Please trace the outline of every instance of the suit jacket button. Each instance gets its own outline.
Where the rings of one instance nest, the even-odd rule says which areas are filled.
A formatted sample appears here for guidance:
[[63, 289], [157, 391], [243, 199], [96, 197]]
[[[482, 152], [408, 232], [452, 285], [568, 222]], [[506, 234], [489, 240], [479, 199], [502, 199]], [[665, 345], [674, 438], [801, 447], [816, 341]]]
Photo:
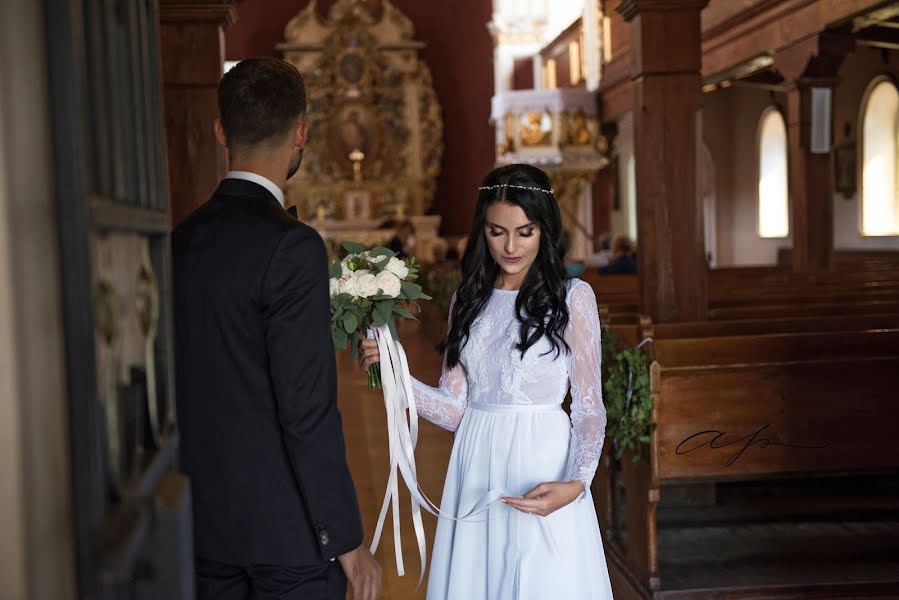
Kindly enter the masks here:
[[328, 533], [325, 531], [321, 531], [319, 535], [319, 539], [322, 546], [327, 546], [330, 540]]

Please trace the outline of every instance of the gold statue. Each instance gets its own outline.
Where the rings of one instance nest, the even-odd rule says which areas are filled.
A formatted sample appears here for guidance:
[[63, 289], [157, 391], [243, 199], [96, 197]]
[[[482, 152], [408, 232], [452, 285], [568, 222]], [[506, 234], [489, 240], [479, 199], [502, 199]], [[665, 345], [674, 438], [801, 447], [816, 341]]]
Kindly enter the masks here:
[[535, 146], [548, 143], [549, 139], [549, 131], [544, 131], [543, 126], [544, 113], [534, 111], [528, 113], [526, 118], [527, 122], [523, 124], [520, 133], [521, 142], [525, 146]]
[[573, 114], [569, 123], [568, 142], [569, 145], [578, 146], [585, 146], [590, 144], [591, 140], [591, 135], [585, 114], [579, 111]]

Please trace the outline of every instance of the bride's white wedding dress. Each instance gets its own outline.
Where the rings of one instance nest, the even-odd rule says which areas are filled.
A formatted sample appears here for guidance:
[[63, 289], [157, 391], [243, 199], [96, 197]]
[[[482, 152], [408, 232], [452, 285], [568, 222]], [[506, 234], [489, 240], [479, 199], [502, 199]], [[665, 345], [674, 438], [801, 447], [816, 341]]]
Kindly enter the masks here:
[[[461, 363], [452, 369], [444, 368], [438, 389], [412, 380], [419, 414], [456, 434], [440, 508], [443, 513], [463, 516], [491, 490], [503, 489], [509, 496], [521, 496], [542, 482], [580, 480], [587, 490], [580, 498], [547, 517], [525, 514], [499, 502], [469, 521], [439, 520], [429, 575], [427, 600], [588, 600], [613, 598], [590, 487], [601, 453], [606, 421], [601, 392], [600, 359], [600, 326], [593, 288], [579, 279], [568, 282], [569, 325], [564, 336], [572, 352], [557, 357], [545, 336], [523, 356], [515, 347], [520, 335], [514, 307], [518, 291], [494, 290], [487, 306], [471, 327], [470, 337], [461, 354]], [[570, 386], [572, 398], [571, 420], [560, 407]]]

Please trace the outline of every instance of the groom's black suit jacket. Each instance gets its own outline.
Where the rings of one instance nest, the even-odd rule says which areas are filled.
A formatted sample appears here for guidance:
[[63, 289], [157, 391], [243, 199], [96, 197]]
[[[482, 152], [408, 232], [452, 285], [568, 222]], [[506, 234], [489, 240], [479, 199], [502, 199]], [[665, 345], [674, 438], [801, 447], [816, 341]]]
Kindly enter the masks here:
[[262, 186], [244, 180], [224, 179], [213, 196], [174, 230], [172, 238], [174, 273], [177, 405], [181, 437], [180, 464], [192, 483], [196, 556], [235, 565], [308, 565], [331, 559], [362, 544], [363, 534], [357, 499], [346, 461], [341, 419], [336, 404], [335, 354], [330, 331], [329, 292], [326, 249], [316, 231], [287, 214], [273, 195]]

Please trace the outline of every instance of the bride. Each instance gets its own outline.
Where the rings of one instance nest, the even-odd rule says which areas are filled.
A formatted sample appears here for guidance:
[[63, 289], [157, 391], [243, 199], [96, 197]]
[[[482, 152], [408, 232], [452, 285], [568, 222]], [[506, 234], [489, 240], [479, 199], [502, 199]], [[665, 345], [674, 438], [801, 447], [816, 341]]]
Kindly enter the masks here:
[[[440, 509], [443, 514], [463, 515], [495, 489], [506, 494], [486, 512], [471, 520], [440, 519], [437, 530], [427, 592], [427, 600], [587, 600], [613, 598], [590, 487], [603, 445], [605, 421], [600, 372], [600, 326], [594, 293], [587, 283], [567, 277], [564, 265], [564, 242], [559, 208], [546, 173], [529, 165], [509, 165], [488, 173], [480, 190], [470, 240], [462, 261], [463, 277], [451, 307], [443, 370], [438, 389], [412, 380], [419, 415], [456, 434]], [[362, 370], [380, 359], [375, 340], [362, 341]], [[561, 405], [570, 387], [572, 399], [570, 421]]]

